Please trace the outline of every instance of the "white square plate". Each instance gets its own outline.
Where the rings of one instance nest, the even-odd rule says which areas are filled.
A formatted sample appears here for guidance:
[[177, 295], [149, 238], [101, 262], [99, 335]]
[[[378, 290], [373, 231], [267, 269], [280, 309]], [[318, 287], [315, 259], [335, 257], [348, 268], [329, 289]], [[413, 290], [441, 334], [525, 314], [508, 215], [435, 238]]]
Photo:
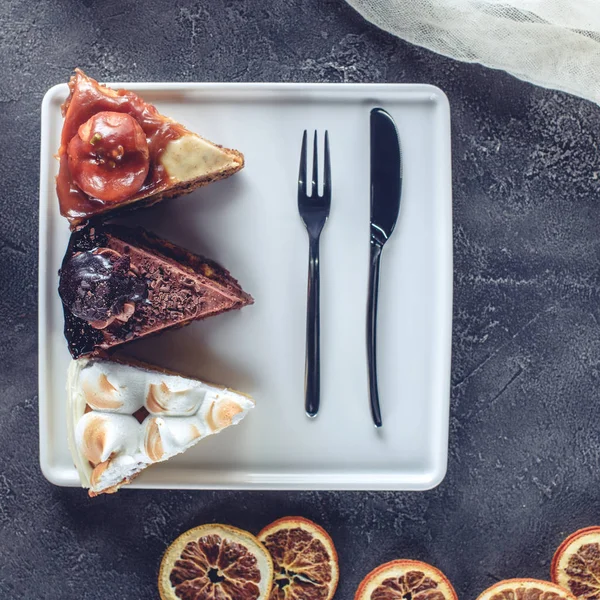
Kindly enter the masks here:
[[[240, 425], [199, 443], [186, 453], [145, 471], [130, 487], [151, 488], [294, 489], [372, 489], [423, 490], [437, 485], [445, 475], [447, 458], [452, 305], [452, 245], [450, 123], [448, 100], [438, 88], [425, 85], [381, 84], [219, 84], [141, 83], [125, 85], [178, 121], [211, 140], [243, 151], [247, 168], [231, 178], [200, 189], [191, 194], [127, 216], [124, 222], [143, 226], [172, 241], [222, 263], [255, 299], [255, 305], [129, 345], [126, 352], [162, 366], [182, 370], [254, 395], [258, 405]], [[66, 83], [49, 89], [42, 104], [40, 207], [39, 364], [40, 461], [44, 475], [56, 485], [80, 485], [66, 444], [65, 383], [69, 357], [65, 340], [57, 274], [70, 235], [66, 220], [60, 216], [54, 185], [62, 120], [59, 107], [68, 94]], [[394, 116], [401, 140], [404, 164], [403, 196], [397, 229], [383, 251], [379, 305], [379, 379], [384, 425], [379, 431], [373, 427], [368, 402], [365, 329], [369, 247], [369, 110], [380, 105]], [[319, 417], [309, 421], [303, 407], [305, 322], [308, 240], [297, 210], [297, 179], [302, 130], [330, 130], [333, 196], [330, 217], [321, 238], [321, 340], [322, 397]]]

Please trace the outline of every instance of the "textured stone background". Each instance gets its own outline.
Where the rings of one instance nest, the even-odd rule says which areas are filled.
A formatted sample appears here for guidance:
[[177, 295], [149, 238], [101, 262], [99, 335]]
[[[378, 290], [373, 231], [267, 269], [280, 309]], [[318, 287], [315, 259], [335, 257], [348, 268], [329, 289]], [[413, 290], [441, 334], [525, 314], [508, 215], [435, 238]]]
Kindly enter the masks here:
[[[156, 597], [155, 578], [163, 548], [182, 531], [203, 521], [224, 521], [255, 531], [279, 515], [298, 513], [323, 523], [338, 544], [342, 579], [337, 598], [350, 600], [361, 577], [376, 564], [398, 557], [422, 558], [444, 569], [463, 598], [471, 598], [497, 579], [513, 576], [547, 577], [551, 554], [564, 535], [578, 527], [599, 523], [598, 470], [600, 460], [598, 384], [600, 380], [599, 235], [600, 152], [596, 140], [600, 124], [599, 107], [560, 93], [539, 89], [477, 66], [459, 64], [397, 40], [369, 26], [341, 0], [135, 1], [58, 0], [29, 3], [5, 0], [0, 4], [0, 271], [3, 292], [0, 301], [0, 599], [144, 599]], [[453, 122], [455, 283], [450, 459], [447, 479], [435, 490], [425, 493], [214, 493], [126, 491], [90, 502], [80, 490], [55, 488], [43, 479], [38, 465], [36, 307], [37, 204], [40, 102], [48, 87], [66, 80], [76, 64], [103, 80], [428, 82], [442, 87], [450, 98]]]

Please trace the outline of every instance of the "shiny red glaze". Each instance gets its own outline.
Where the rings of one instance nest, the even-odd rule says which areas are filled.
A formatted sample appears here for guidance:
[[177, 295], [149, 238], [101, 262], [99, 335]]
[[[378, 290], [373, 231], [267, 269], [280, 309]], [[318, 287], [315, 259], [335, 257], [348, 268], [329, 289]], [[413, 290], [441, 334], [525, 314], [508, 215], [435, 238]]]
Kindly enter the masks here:
[[67, 150], [69, 170], [73, 181], [83, 192], [106, 202], [120, 202], [135, 194], [142, 187], [149, 170], [149, 151], [144, 132], [136, 120], [128, 114], [104, 111], [93, 116], [79, 127], [78, 134], [70, 140]]
[[108, 202], [86, 193], [78, 186], [71, 173], [69, 166], [68, 148], [71, 141], [78, 133], [80, 127], [96, 114], [105, 111], [127, 114], [134, 118], [144, 132], [149, 152], [149, 168], [148, 173], [140, 189], [121, 202], [125, 204], [148, 195], [156, 193], [169, 186], [169, 178], [157, 160], [169, 141], [181, 137], [186, 131], [184, 127], [160, 115], [154, 106], [147, 103], [134, 93], [126, 90], [113, 90], [100, 85], [81, 71], [76, 69], [76, 73], [69, 83], [71, 94], [63, 106], [64, 121], [61, 139], [61, 144], [58, 154], [60, 165], [56, 183], [61, 213], [75, 224], [93, 216], [104, 212], [120, 202]]

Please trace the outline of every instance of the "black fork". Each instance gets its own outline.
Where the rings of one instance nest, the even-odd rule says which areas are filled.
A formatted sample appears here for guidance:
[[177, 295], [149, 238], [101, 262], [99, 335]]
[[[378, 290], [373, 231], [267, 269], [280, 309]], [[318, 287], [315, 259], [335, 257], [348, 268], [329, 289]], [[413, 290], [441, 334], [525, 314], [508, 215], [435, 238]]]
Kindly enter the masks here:
[[328, 131], [325, 132], [325, 144], [323, 194], [318, 196], [318, 140], [316, 130], [314, 136], [314, 144], [311, 195], [307, 194], [307, 130], [303, 135], [298, 184], [298, 207], [309, 237], [309, 257], [307, 303], [306, 336], [305, 391], [305, 409], [308, 417], [316, 417], [320, 403], [320, 286], [319, 263], [319, 242], [322, 229], [329, 215], [331, 200], [331, 173]]

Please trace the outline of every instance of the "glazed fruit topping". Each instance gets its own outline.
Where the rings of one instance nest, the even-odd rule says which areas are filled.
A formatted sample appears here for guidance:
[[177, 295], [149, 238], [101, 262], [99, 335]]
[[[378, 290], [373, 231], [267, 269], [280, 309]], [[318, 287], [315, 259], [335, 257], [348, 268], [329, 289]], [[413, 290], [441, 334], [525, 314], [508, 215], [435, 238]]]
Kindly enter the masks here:
[[120, 202], [130, 197], [140, 190], [149, 172], [149, 149], [145, 134], [138, 122], [130, 114], [105, 111], [97, 113], [80, 126], [77, 134], [70, 141], [67, 149], [69, 169], [74, 182], [84, 192], [90, 196], [106, 202]]

